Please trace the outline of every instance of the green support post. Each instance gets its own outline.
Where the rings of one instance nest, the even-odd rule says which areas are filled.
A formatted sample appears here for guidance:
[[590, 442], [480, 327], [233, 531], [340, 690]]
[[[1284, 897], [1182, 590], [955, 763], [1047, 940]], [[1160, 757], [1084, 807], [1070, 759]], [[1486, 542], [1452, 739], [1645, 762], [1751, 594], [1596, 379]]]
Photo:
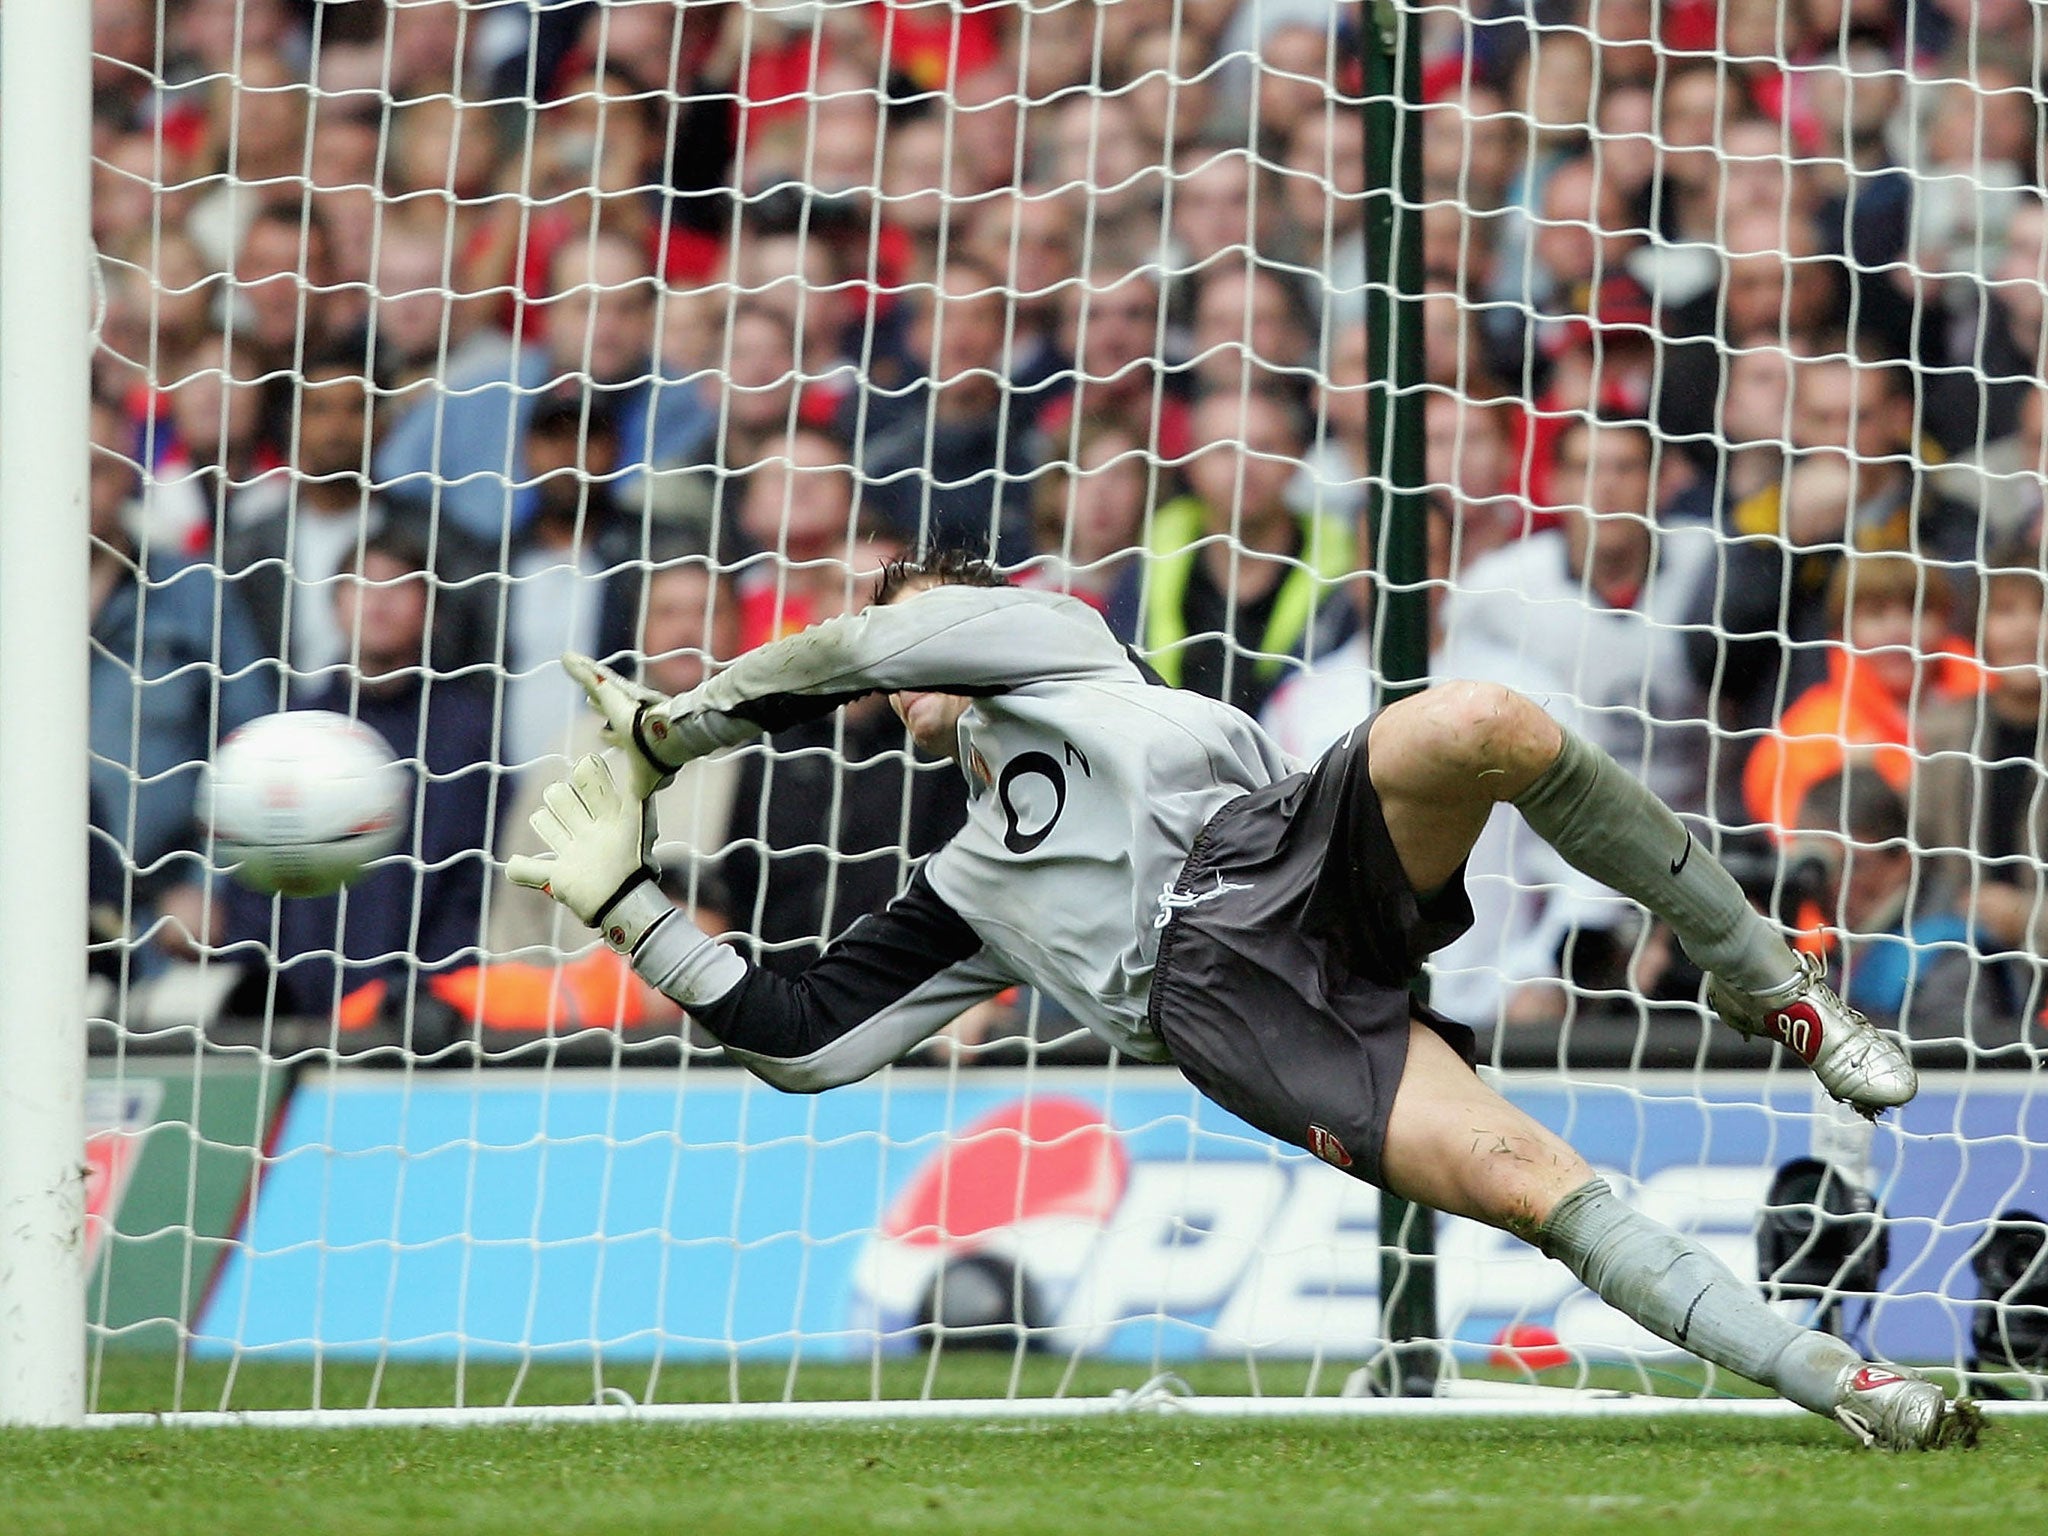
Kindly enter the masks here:
[[[1421, 257], [1420, 70], [1415, 18], [1394, 0], [1372, 0], [1359, 33], [1364, 89], [1366, 292], [1370, 409], [1366, 452], [1370, 554], [1381, 577], [1373, 619], [1375, 652], [1390, 702], [1424, 687], [1428, 669], [1429, 627], [1426, 575], [1426, 534]], [[1432, 1395], [1438, 1370], [1434, 1211], [1383, 1193], [1380, 1213], [1382, 1332], [1387, 1346], [1373, 1373], [1376, 1390], [1387, 1395]], [[1426, 981], [1417, 980], [1418, 996], [1426, 996]]]

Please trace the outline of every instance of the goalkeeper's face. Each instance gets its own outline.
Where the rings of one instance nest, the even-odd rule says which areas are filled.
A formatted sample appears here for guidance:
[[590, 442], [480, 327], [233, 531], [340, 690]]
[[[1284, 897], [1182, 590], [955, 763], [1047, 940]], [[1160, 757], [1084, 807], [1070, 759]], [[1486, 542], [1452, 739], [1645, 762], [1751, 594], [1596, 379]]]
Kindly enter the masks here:
[[921, 751], [935, 757], [955, 761], [959, 759], [958, 722], [971, 702], [967, 696], [953, 694], [904, 690], [888, 695], [891, 707], [903, 722], [912, 740]]
[[[890, 705], [902, 722], [916, 747], [927, 755], [956, 762], [961, 759], [957, 724], [972, 700], [967, 696], [942, 692], [901, 690], [888, 694]], [[946, 581], [943, 576], [909, 567], [906, 578], [884, 600], [891, 603], [902, 602]], [[905, 572], [905, 567], [894, 567], [897, 572]]]

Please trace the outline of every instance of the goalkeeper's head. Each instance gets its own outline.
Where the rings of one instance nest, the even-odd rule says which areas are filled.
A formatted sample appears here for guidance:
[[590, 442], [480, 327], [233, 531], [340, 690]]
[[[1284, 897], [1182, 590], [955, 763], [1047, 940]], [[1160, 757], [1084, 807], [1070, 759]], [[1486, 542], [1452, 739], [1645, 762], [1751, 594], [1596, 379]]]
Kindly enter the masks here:
[[999, 570], [988, 562], [953, 549], [939, 549], [921, 559], [902, 559], [889, 561], [880, 572], [872, 601], [877, 606], [889, 604], [932, 587], [951, 585], [996, 588], [1010, 584]]
[[[886, 565], [878, 578], [874, 599], [876, 606], [886, 605], [936, 586], [957, 585], [990, 588], [1008, 585], [1001, 573], [989, 563], [951, 550], [939, 550], [921, 560], [895, 560]], [[931, 756], [958, 761], [960, 754], [959, 719], [973, 701], [965, 695], [932, 691], [900, 690], [889, 694], [889, 701], [916, 746]]]

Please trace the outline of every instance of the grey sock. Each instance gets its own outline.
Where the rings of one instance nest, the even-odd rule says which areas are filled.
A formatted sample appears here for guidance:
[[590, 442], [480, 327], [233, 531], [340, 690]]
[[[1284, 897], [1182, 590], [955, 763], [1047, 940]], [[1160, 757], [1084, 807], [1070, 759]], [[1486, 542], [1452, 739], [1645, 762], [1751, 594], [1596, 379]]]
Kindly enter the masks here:
[[1655, 1334], [1819, 1413], [1831, 1413], [1842, 1373], [1862, 1361], [1839, 1339], [1793, 1324], [1770, 1309], [1755, 1287], [1743, 1284], [1725, 1265], [1679, 1234], [1633, 1210], [1614, 1195], [1604, 1181], [1594, 1180], [1565, 1197], [1539, 1231], [1536, 1244], [1548, 1255], [1564, 1262], [1591, 1290]]
[[1608, 756], [1566, 728], [1559, 756], [1514, 803], [1532, 828], [1576, 868], [1637, 901], [1668, 922], [1685, 952], [1702, 968], [1741, 990], [1767, 994], [1800, 974], [1797, 960], [1780, 934], [1751, 907], [1737, 883], [1696, 841], [1670, 810]]

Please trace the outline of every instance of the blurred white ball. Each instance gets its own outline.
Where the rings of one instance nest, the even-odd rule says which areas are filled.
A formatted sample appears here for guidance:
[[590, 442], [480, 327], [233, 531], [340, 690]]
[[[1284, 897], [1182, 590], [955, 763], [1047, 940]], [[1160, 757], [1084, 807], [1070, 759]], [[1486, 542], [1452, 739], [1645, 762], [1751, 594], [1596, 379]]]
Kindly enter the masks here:
[[405, 826], [414, 783], [379, 735], [355, 720], [327, 711], [289, 711], [256, 719], [228, 736], [215, 755], [202, 803], [213, 832], [215, 858], [241, 883], [260, 892], [293, 896], [326, 895], [355, 880], [370, 862], [394, 850]]

